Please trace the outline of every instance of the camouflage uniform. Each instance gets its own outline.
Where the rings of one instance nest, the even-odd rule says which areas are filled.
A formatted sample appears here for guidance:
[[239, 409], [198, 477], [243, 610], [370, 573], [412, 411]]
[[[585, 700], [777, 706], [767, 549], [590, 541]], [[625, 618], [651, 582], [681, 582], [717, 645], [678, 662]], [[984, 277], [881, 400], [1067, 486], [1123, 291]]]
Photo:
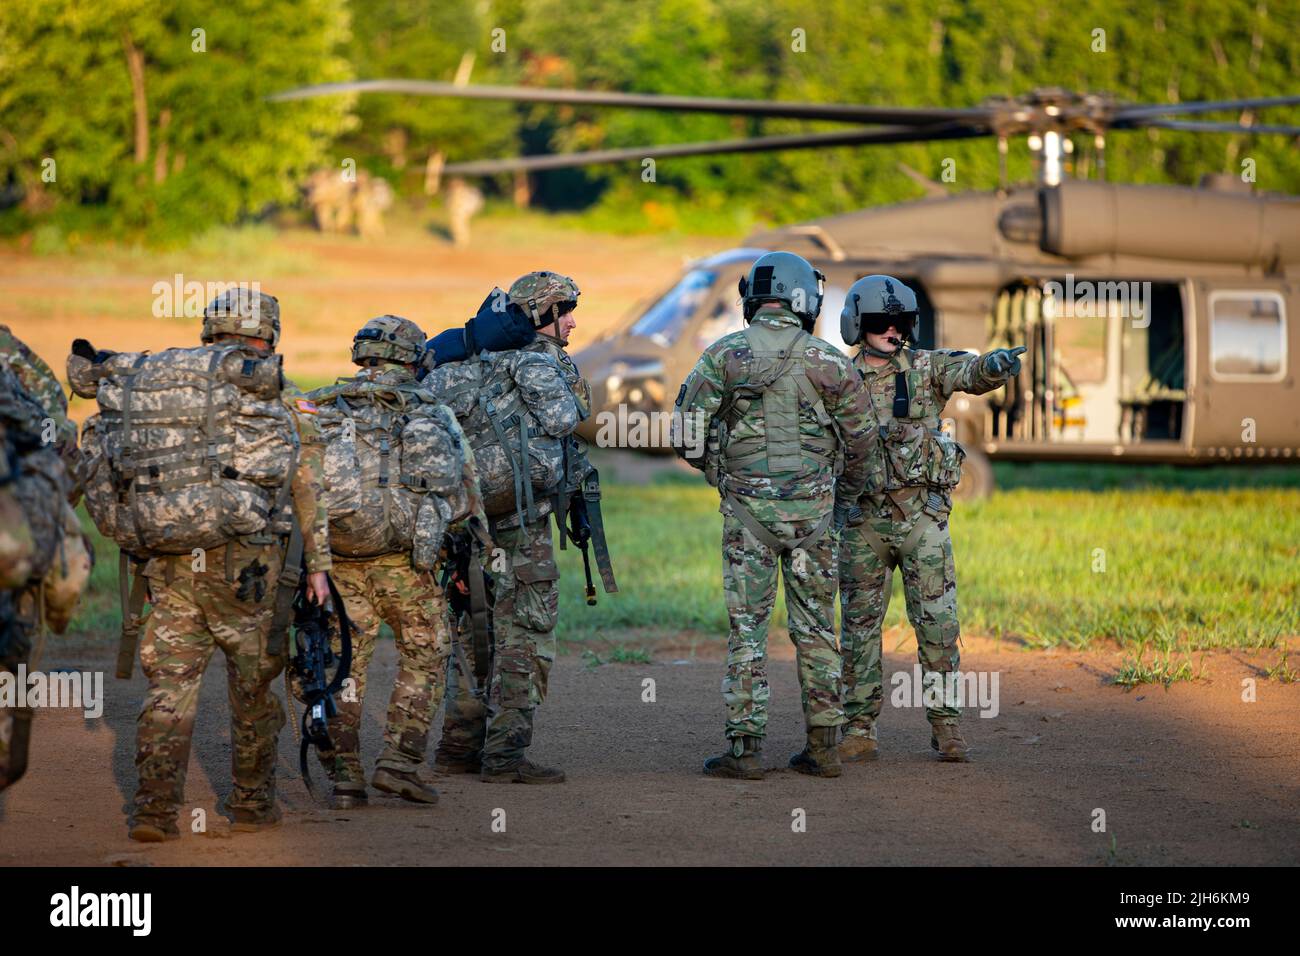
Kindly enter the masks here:
[[[1006, 376], [989, 375], [980, 356], [965, 352], [900, 349], [887, 365], [869, 365], [861, 352], [855, 359], [875, 414], [872, 431], [883, 454], [874, 458], [865, 493], [859, 501], [865, 521], [842, 535], [839, 571], [841, 594], [845, 735], [876, 739], [875, 723], [883, 703], [881, 631], [892, 588], [893, 562], [886, 563], [881, 553], [892, 553], [901, 565], [908, 616], [916, 632], [922, 675], [952, 673], [959, 667], [959, 635], [953, 550], [948, 527], [952, 488], [958, 482], [963, 454], [957, 442], [939, 431], [941, 410], [954, 391], [982, 394], [1003, 385]], [[930, 720], [955, 724], [959, 713], [953, 700], [945, 700], [942, 706], [926, 709]], [[906, 418], [894, 417], [898, 376], [903, 374], [910, 400]]]
[[[793, 436], [801, 460], [787, 469], [769, 470], [763, 458], [748, 464], [726, 458], [726, 449], [751, 446], [769, 439], [762, 398], [754, 400], [742, 414], [728, 416], [719, 483], [723, 521], [723, 578], [730, 623], [727, 666], [721, 689], [727, 706], [726, 737], [763, 738], [766, 730], [769, 693], [766, 664], [768, 627], [774, 603], [778, 563], [784, 580], [791, 638], [796, 648], [802, 703], [808, 729], [838, 727], [844, 720], [839, 691], [840, 661], [833, 630], [837, 535], [829, 525], [835, 486], [833, 451], [842, 435], [845, 467], [838, 484], [850, 494], [859, 493], [864, 484], [869, 420], [866, 403], [847, 359], [830, 345], [807, 334], [800, 345], [804, 374], [825, 407], [819, 410], [800, 394], [797, 436]], [[684, 419], [713, 420], [733, 393], [753, 378], [754, 362], [750, 341], [743, 331], [724, 336], [705, 351], [684, 386], [679, 400]], [[787, 309], [764, 305], [749, 325], [781, 332], [800, 330], [800, 318]], [[785, 543], [816, 535], [801, 546], [779, 551], [749, 528], [736, 509], [743, 507], [774, 537]], [[816, 457], [806, 450], [814, 445], [824, 450]], [[830, 417], [821, 421], [818, 410]]]
[[[277, 818], [274, 775], [278, 735], [286, 720], [283, 706], [271, 687], [286, 665], [285, 648], [270, 646], [276, 584], [284, 557], [284, 541], [263, 533], [203, 551], [202, 562], [188, 554], [151, 556], [144, 568], [151, 606], [141, 643], [140, 660], [149, 684], [137, 724], [136, 765], [140, 782], [134, 798], [133, 826], [143, 824], [175, 835], [175, 819], [182, 803], [201, 679], [216, 647], [226, 655], [231, 721], [232, 790], [225, 805], [237, 823], [271, 822]], [[301, 453], [291, 479], [292, 510], [303, 537], [303, 560], [309, 573], [330, 570], [327, 517], [323, 497], [323, 445], [312, 405], [292, 383], [285, 383], [281, 398], [295, 426]], [[251, 569], [243, 598], [238, 575]], [[265, 333], [273, 343], [278, 340], [278, 308], [274, 310], [275, 336]]]
[[[558, 612], [558, 567], [555, 561], [550, 518], [553, 502], [540, 495], [535, 503], [533, 520], [513, 513], [494, 519], [491, 534], [509, 569], [493, 567], [495, 584], [493, 665], [485, 699], [476, 691], [472, 641], [457, 638], [460, 651], [449, 664], [444, 727], [438, 750], [439, 765], [473, 764], [478, 757], [486, 774], [501, 773], [520, 762], [532, 740], [534, 713], [546, 697], [548, 676], [556, 654], [555, 630]], [[560, 440], [561, 456], [567, 456], [568, 438], [588, 412], [589, 400], [577, 370], [558, 339], [541, 335], [528, 347], [499, 355], [498, 361], [509, 363], [509, 373], [520, 388], [536, 434]], [[499, 474], [510, 466], [480, 453], [483, 474]], [[468, 633], [463, 620], [458, 633]]]
[[67, 417], [68, 399], [57, 377], [44, 360], [13, 334], [7, 326], [0, 324], [0, 362], [8, 365], [24, 388], [43, 408], [53, 428], [53, 436], [48, 436], [46, 422], [42, 422], [41, 436], [53, 438], [53, 445], [64, 461], [67, 474], [70, 481], [69, 498], [74, 508], [80, 495], [76, 483], [78, 457], [76, 424]]
[[[60, 542], [65, 532], [64, 513], [68, 484], [61, 461], [52, 447], [42, 444], [41, 435], [48, 412], [22, 384], [6, 358], [0, 356], [0, 671], [16, 674], [19, 666], [28, 662], [32, 637], [38, 625], [41, 579], [61, 560]], [[29, 709], [0, 708], [0, 791], [19, 778], [26, 766], [26, 741], [32, 715]]]
[[[450, 641], [446, 602], [430, 571], [413, 568], [410, 550], [361, 558], [334, 554], [332, 577], [342, 597], [353, 628], [353, 656], [349, 675], [355, 682], [355, 693], [337, 700], [338, 713], [328, 727], [335, 748], [332, 768], [338, 795], [343, 792], [339, 785], [364, 792], [364, 772], [361, 764], [359, 731], [367, 683], [368, 666], [378, 639], [380, 623], [387, 623], [394, 632], [399, 660], [398, 675], [390, 698], [383, 746], [376, 767], [403, 773], [414, 773], [423, 765], [430, 723], [443, 695], [443, 682]], [[415, 371], [398, 362], [388, 361], [361, 369], [353, 381], [374, 382], [415, 389]], [[324, 406], [334, 388], [328, 387], [311, 393]], [[474, 485], [472, 456], [466, 464], [466, 483]], [[424, 334], [415, 329], [415, 341], [422, 346]], [[414, 396], [430, 394], [415, 390]]]

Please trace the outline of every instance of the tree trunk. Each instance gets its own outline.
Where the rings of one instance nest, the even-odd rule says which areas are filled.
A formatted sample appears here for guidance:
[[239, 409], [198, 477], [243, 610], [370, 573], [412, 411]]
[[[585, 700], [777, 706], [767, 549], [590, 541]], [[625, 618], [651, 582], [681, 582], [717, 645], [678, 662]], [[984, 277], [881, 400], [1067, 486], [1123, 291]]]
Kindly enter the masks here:
[[128, 32], [124, 31], [122, 36], [132, 87], [135, 119], [134, 160], [136, 164], [142, 165], [147, 161], [149, 150], [148, 116], [144, 72], [144, 54], [133, 42]]

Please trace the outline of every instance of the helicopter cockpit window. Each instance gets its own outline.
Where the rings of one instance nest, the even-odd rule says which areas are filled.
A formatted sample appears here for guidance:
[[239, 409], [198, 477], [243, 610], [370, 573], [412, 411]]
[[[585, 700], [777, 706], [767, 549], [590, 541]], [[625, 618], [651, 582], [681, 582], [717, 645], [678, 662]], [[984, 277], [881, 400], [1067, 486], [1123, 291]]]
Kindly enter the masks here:
[[697, 269], [689, 272], [667, 293], [646, 311], [630, 330], [630, 334], [646, 337], [665, 347], [671, 345], [680, 335], [698, 308], [708, 297], [717, 276], [716, 272]]
[[742, 330], [745, 326], [741, 302], [737, 296], [723, 296], [715, 302], [708, 317], [699, 326], [696, 334], [695, 345], [696, 350], [702, 351], [724, 336]]
[[1285, 367], [1286, 333], [1281, 297], [1273, 293], [1246, 293], [1230, 292], [1211, 295], [1211, 364], [1214, 375], [1219, 378], [1282, 377]]

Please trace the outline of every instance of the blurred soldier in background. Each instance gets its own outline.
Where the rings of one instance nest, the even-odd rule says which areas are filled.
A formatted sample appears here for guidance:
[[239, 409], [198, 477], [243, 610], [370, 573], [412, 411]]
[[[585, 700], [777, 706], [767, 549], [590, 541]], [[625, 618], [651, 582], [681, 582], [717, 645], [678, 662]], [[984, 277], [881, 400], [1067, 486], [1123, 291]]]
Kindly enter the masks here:
[[948, 525], [952, 490], [960, 479], [964, 452], [956, 440], [941, 430], [940, 413], [954, 391], [982, 394], [996, 389], [1019, 372], [1022, 348], [995, 350], [983, 356], [960, 351], [915, 349], [906, 343], [914, 338], [918, 309], [915, 292], [893, 277], [874, 275], [859, 279], [850, 289], [840, 318], [844, 343], [863, 344], [853, 362], [863, 378], [873, 417], [869, 434], [876, 449], [863, 496], [847, 485], [837, 490], [837, 507], [860, 508], [866, 520], [844, 532], [840, 556], [844, 697], [846, 720], [840, 754], [848, 762], [877, 758], [877, 721], [882, 703], [881, 631], [889, 600], [895, 566], [901, 567], [909, 619], [916, 632], [923, 684], [934, 687], [926, 713], [932, 727], [932, 745], [943, 761], [966, 761], [967, 747], [958, 728], [959, 711], [953, 685], [959, 665], [959, 630], [953, 550]]
[[[823, 277], [805, 259], [787, 252], [761, 255], [739, 287], [748, 328], [723, 337], [706, 350], [678, 394], [675, 448], [688, 463], [703, 470], [722, 497], [724, 587], [730, 622], [727, 668], [721, 689], [727, 706], [728, 751], [704, 762], [707, 775], [763, 780], [761, 743], [766, 731], [769, 692], [766, 667], [768, 626], [775, 601], [778, 565], [784, 582], [791, 640], [795, 643], [807, 737], [806, 748], [791, 758], [789, 766], [808, 774], [831, 777], [841, 774], [836, 742], [844, 716], [840, 701], [840, 662], [833, 626], [838, 530], [847, 516], [832, 513], [836, 481], [850, 498], [860, 494], [866, 475], [868, 411], [856, 374], [840, 351], [810, 334], [821, 308]], [[683, 433], [690, 423], [711, 422], [708, 442], [690, 442]], [[703, 453], [692, 458], [692, 445]]]
[[461, 249], [469, 245], [470, 239], [470, 227], [472, 218], [480, 212], [484, 205], [484, 199], [481, 191], [467, 183], [463, 178], [454, 177], [447, 183], [446, 204], [450, 231], [454, 246]]

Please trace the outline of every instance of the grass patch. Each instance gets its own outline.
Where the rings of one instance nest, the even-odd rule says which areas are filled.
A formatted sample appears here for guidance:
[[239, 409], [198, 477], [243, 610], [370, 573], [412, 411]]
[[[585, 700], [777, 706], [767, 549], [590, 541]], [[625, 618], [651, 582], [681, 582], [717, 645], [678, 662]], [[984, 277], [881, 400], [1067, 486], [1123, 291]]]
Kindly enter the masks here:
[[[998, 493], [987, 501], [960, 505], [952, 518], [963, 628], [966, 632], [1019, 638], [1036, 647], [1086, 648], [1095, 641], [1116, 641], [1130, 652], [1120, 684], [1185, 680], [1189, 654], [1212, 648], [1277, 648], [1283, 638], [1300, 634], [1300, 583], [1295, 572], [1300, 556], [1300, 490], [1266, 488], [1188, 489], [1174, 488], [1096, 491], [1024, 488]], [[557, 554], [561, 569], [559, 639], [576, 644], [635, 632], [638, 644], [689, 633], [720, 642], [728, 630], [721, 580], [721, 522], [716, 491], [689, 475], [686, 480], [639, 486], [612, 485], [605, 490], [604, 516], [620, 592], [607, 596], [597, 582], [598, 606], [585, 606], [581, 554], [571, 548]], [[114, 635], [118, 629], [116, 548], [96, 534], [97, 561], [88, 595], [74, 625], [79, 633]], [[601, 661], [641, 662], [636, 644], [599, 651]], [[899, 576], [885, 625], [897, 626], [906, 620]], [[1268, 676], [1284, 681], [1300, 677], [1284, 655]], [[779, 596], [774, 626], [785, 626], [784, 600]]]

